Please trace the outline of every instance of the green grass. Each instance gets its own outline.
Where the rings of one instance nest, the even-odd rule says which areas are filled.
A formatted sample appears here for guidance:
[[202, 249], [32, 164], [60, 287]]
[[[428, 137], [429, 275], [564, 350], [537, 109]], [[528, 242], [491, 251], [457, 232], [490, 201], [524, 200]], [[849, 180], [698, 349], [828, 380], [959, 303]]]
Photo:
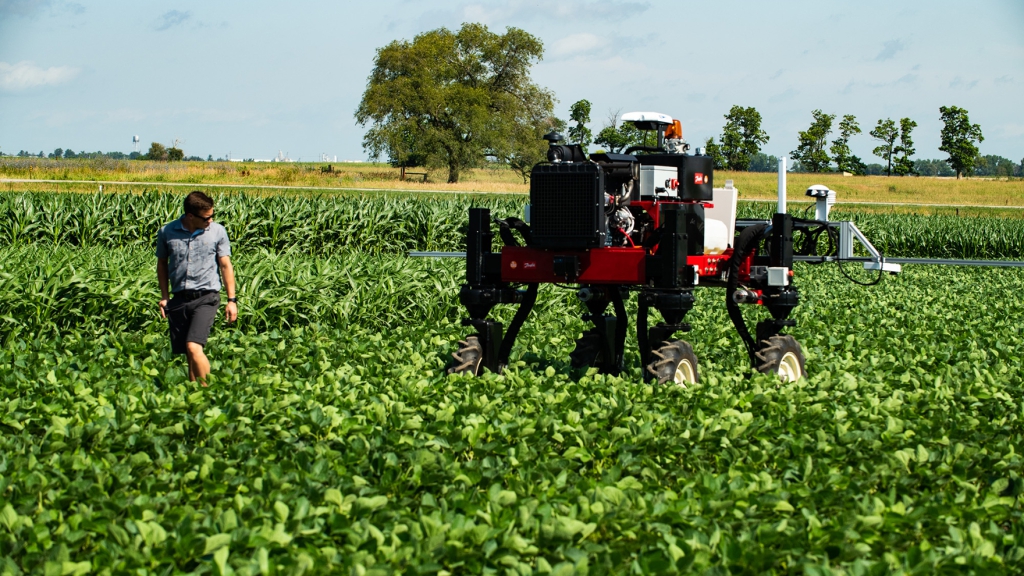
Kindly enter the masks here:
[[[1017, 313], [1024, 271], [913, 267], [873, 289], [847, 285], [833, 267], [797, 267], [802, 297], [793, 332], [808, 353], [810, 378], [782, 386], [766, 374], [748, 377], [744, 354], [719, 302], [721, 291], [699, 290], [690, 338], [701, 361], [703, 383], [686, 390], [642, 384], [632, 349], [622, 379], [574, 371], [566, 359], [584, 324], [570, 292], [546, 286], [505, 375], [474, 378], [442, 376], [447, 354], [464, 333], [453, 305], [461, 263], [342, 253], [326, 260], [293, 254], [237, 251], [243, 321], [232, 329], [218, 324], [211, 339], [213, 386], [201, 390], [185, 382], [182, 364], [171, 357], [162, 322], [156, 321], [152, 257], [147, 249], [85, 249], [41, 245], [0, 248], [0, 312], [6, 336], [0, 360], [0, 571], [15, 573], [407, 573], [748, 573], [753, 574], [1018, 573], [1024, 565], [1020, 445], [1024, 445], [1024, 336]], [[342, 313], [345, 297], [360, 304]]]

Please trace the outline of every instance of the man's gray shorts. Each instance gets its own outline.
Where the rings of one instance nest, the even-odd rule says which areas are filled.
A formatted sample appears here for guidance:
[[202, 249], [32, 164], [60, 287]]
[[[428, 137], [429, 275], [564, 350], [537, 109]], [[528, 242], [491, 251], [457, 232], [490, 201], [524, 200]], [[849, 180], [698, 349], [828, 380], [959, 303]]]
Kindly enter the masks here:
[[175, 293], [165, 309], [169, 324], [169, 331], [173, 354], [186, 354], [186, 342], [194, 342], [205, 346], [220, 304], [220, 291], [209, 291], [186, 291]]

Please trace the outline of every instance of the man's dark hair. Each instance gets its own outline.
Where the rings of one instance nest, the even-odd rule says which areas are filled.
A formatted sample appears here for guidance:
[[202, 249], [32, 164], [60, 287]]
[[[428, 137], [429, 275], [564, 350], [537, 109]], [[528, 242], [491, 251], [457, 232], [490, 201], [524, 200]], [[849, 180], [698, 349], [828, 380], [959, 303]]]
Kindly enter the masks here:
[[201, 191], [196, 190], [187, 195], [184, 201], [184, 211], [198, 217], [200, 213], [213, 208], [214, 204], [213, 199]]

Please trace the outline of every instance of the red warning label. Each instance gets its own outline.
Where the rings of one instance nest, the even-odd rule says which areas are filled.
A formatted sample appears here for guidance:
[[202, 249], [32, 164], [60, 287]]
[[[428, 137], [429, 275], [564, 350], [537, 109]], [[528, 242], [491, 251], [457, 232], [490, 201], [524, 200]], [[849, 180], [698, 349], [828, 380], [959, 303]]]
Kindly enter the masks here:
[[695, 173], [694, 176], [694, 184], [698, 185], [702, 184], [706, 182], [706, 180], [703, 173]]

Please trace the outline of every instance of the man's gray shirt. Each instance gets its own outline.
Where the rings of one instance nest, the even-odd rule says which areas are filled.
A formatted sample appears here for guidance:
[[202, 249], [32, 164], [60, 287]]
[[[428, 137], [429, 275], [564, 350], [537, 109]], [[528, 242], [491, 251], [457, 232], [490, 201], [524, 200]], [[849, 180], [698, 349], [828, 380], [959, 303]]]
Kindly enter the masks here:
[[181, 217], [163, 226], [158, 233], [156, 249], [156, 258], [167, 258], [170, 284], [172, 294], [184, 290], [220, 290], [221, 284], [216, 258], [230, 256], [230, 245], [225, 228], [216, 222], [211, 222], [207, 228], [190, 232], [184, 227]]

